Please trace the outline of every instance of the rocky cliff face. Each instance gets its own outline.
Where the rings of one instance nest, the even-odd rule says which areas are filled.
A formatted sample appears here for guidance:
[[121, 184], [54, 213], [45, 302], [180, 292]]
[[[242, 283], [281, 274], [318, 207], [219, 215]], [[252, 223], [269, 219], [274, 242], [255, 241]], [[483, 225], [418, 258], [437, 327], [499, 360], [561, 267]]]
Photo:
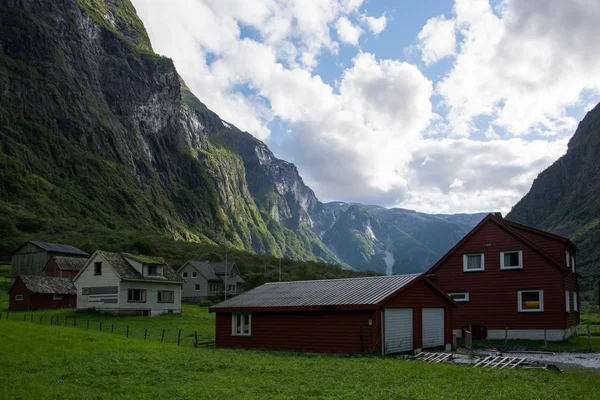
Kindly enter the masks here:
[[544, 171], [536, 178], [528, 194], [516, 204], [506, 218], [518, 222], [552, 232], [559, 235], [570, 237], [580, 248], [578, 267], [580, 272], [585, 277], [583, 288], [591, 288], [594, 281], [600, 278], [600, 221], [600, 164], [598, 160], [600, 153], [600, 105], [596, 105], [580, 123], [569, 143], [567, 153]]

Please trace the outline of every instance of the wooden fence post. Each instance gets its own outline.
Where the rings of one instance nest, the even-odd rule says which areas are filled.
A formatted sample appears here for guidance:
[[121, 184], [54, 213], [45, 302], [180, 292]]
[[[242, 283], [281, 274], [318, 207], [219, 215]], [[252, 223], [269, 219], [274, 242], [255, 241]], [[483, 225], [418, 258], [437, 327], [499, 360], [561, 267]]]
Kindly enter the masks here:
[[148, 339], [147, 338], [147, 328], [145, 328], [144, 331], [144, 340]]
[[129, 325], [127, 325], [126, 332], [126, 338], [128, 338], [129, 332]]
[[180, 345], [181, 331], [181, 329], [179, 329], [178, 334], [178, 343], [177, 341], [178, 346]]
[[99, 330], [101, 333], [102, 329], [102, 321], [100, 321], [99, 326]]
[[111, 333], [114, 333], [114, 324], [111, 324]]
[[24, 322], [26, 322], [26, 315], [24, 315]]
[[505, 326], [505, 346], [508, 345], [508, 328], [509, 327]]
[[31, 322], [33, 322], [33, 315], [31, 312], [30, 321]]
[[588, 322], [587, 327], [588, 339], [589, 347], [589, 351], [592, 351], [592, 343], [590, 329], [590, 325]]
[[197, 331], [194, 331], [195, 342], [195, 346], [199, 345], [198, 344], [198, 342]]
[[53, 316], [51, 316], [50, 326], [51, 325], [53, 324]]
[[76, 317], [74, 317], [73, 326], [74, 327], [76, 327]]
[[88, 319], [86, 323], [86, 329], [89, 329], [89, 324], [90, 320]]
[[163, 343], [165, 333], [165, 329], [163, 329], [162, 332], [161, 339], [161, 343]]

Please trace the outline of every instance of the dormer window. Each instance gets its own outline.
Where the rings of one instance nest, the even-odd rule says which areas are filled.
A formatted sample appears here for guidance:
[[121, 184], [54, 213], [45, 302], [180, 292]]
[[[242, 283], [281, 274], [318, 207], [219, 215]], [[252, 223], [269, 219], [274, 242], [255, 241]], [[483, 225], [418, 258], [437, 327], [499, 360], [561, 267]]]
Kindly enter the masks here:
[[463, 271], [465, 272], [484, 271], [484, 253], [477, 253], [475, 254], [464, 254], [463, 259]]
[[152, 265], [148, 265], [147, 268], [147, 275], [150, 276], [162, 276], [162, 266]]

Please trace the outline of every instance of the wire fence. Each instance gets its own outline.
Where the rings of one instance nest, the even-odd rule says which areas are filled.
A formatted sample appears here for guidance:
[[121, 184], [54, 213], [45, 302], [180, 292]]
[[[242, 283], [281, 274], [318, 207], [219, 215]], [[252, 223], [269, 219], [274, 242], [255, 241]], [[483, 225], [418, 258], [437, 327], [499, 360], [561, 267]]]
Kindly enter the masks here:
[[201, 346], [208, 347], [214, 346], [214, 339], [209, 339], [198, 334], [197, 330], [174, 328], [141, 327], [134, 325], [119, 323], [108, 320], [97, 320], [72, 316], [55, 316], [43, 314], [27, 313], [18, 312], [13, 314], [9, 312], [0, 313], [0, 323], [7, 320], [28, 322], [32, 324], [53, 326], [93, 331], [124, 336], [127, 338], [150, 341], [156, 341], [162, 343], [171, 343], [183, 346], [190, 346], [197, 347]]

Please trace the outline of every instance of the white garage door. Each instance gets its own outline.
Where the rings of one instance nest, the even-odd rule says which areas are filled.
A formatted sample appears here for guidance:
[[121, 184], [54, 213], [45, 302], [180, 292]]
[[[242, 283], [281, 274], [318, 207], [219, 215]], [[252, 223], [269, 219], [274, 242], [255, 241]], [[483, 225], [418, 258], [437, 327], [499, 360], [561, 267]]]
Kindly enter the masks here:
[[409, 308], [401, 308], [395, 309], [391, 308], [384, 311], [385, 327], [384, 331], [385, 337], [385, 354], [397, 353], [407, 351], [412, 351], [413, 347], [413, 310]]
[[425, 348], [444, 346], [444, 308], [423, 308], [422, 311], [423, 322], [422, 329], [422, 347]]

